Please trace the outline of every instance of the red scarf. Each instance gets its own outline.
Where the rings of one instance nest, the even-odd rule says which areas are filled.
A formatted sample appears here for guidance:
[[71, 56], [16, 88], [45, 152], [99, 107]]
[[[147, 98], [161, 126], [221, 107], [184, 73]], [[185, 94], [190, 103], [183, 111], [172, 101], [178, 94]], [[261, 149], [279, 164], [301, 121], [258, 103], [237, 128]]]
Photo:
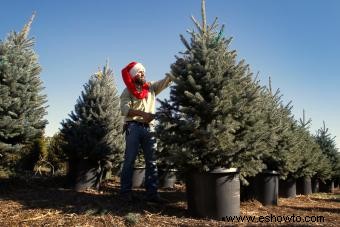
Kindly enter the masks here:
[[137, 91], [136, 86], [132, 77], [129, 72], [134, 66], [138, 62], [130, 62], [126, 67], [122, 69], [122, 77], [125, 84], [128, 89], [132, 95], [138, 99], [143, 99], [147, 97], [149, 89], [149, 85], [148, 83], [144, 83], [142, 86], [141, 91]]

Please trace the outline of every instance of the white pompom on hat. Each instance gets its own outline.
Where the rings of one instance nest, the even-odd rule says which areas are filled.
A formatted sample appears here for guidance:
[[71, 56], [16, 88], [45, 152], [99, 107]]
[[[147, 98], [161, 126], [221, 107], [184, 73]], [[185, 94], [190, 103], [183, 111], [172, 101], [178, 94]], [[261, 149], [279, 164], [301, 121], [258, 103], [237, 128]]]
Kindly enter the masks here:
[[145, 69], [143, 65], [140, 63], [136, 63], [129, 71], [129, 72], [132, 77], [136, 76], [136, 75], [139, 71], [143, 71], [145, 74]]

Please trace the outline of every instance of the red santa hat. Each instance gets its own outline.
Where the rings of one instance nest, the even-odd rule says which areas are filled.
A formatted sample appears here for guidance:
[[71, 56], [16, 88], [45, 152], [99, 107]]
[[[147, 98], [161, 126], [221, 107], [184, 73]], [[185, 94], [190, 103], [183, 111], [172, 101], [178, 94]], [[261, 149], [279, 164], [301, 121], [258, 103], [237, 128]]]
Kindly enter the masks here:
[[141, 71], [145, 73], [145, 69], [143, 65], [142, 64], [137, 62], [133, 62], [132, 66], [133, 64], [133, 66], [129, 71], [130, 75], [134, 78], [135, 77], [137, 73]]
[[125, 84], [128, 89], [132, 95], [139, 99], [143, 99], [147, 97], [149, 89], [149, 85], [148, 83], [144, 83], [142, 86], [141, 91], [137, 91], [136, 86], [134, 82], [134, 78], [139, 71], [141, 71], [145, 72], [145, 68], [144, 67], [141, 63], [136, 62], [132, 62], [122, 69], [122, 77]]

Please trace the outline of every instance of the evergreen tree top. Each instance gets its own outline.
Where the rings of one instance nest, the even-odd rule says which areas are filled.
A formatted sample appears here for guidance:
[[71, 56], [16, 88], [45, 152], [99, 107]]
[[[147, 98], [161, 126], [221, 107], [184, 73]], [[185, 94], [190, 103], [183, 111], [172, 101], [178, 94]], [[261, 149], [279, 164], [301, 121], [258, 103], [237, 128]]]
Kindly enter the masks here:
[[22, 30], [21, 29], [20, 36], [21, 36], [25, 39], [27, 38], [31, 28], [31, 26], [35, 17], [36, 13], [37, 12], [33, 12], [33, 13], [30, 19], [26, 25], [25, 23], [25, 25]]
[[302, 118], [299, 119], [300, 126], [306, 129], [307, 129], [309, 128], [312, 121], [310, 117], [308, 120], [306, 120], [305, 111], [303, 108], [303, 113]]

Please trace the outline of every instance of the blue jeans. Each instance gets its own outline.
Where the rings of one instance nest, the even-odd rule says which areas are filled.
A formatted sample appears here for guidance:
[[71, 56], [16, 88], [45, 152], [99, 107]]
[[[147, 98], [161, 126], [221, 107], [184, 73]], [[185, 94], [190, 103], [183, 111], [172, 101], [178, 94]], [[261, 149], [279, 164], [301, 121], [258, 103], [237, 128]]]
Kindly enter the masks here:
[[121, 174], [121, 194], [130, 193], [132, 190], [132, 179], [134, 167], [134, 163], [139, 150], [139, 146], [141, 146], [144, 155], [146, 171], [145, 174], [145, 186], [147, 197], [151, 197], [157, 195], [158, 181], [158, 174], [157, 170], [155, 153], [156, 147], [156, 140], [154, 136], [154, 132], [149, 128], [132, 122], [127, 125], [125, 138], [126, 142], [126, 146], [123, 166]]

